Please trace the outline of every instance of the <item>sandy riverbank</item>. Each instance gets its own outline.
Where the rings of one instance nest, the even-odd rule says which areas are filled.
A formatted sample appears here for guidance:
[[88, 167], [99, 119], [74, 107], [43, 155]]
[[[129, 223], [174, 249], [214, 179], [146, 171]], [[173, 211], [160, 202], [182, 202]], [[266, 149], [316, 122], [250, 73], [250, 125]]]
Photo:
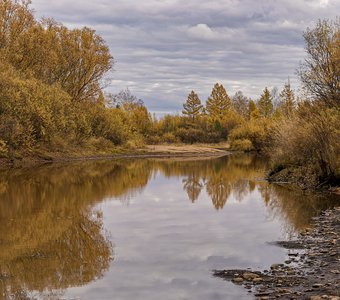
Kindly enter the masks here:
[[0, 158], [0, 168], [20, 167], [27, 166], [32, 166], [40, 164], [59, 162], [90, 160], [112, 159], [121, 158], [141, 158], [164, 157], [198, 157], [221, 156], [230, 154], [227, 144], [206, 144], [184, 145], [169, 145], [166, 144], [162, 145], [148, 145], [142, 148], [136, 149], [117, 149], [117, 151], [113, 153], [101, 153], [81, 152], [83, 151], [69, 153], [55, 152], [33, 153], [10, 159], [8, 158]]

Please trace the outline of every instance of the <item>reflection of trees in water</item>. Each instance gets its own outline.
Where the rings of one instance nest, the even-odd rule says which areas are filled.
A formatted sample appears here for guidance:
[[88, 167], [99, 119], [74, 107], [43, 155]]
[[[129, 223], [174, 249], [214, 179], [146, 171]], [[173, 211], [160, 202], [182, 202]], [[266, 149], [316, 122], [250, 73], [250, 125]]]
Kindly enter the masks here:
[[285, 186], [270, 184], [263, 182], [259, 189], [266, 204], [269, 210], [269, 214], [271, 218], [279, 218], [283, 219], [286, 226], [283, 230], [291, 236], [297, 230], [301, 230], [309, 226], [312, 218], [320, 214], [320, 212], [337, 204], [339, 200], [339, 196], [328, 194], [320, 194], [298, 189], [289, 188], [289, 186]]
[[183, 183], [183, 189], [187, 192], [189, 199], [193, 202], [197, 200], [204, 186], [208, 194], [212, 201], [214, 207], [218, 210], [223, 208], [232, 193], [239, 202], [249, 193], [255, 189], [255, 182], [249, 182], [248, 178], [254, 178], [263, 175], [265, 164], [264, 160], [252, 155], [234, 155], [212, 159], [206, 159], [186, 160], [182, 161], [176, 160], [156, 160], [154, 167], [162, 171], [165, 176], [184, 176]]
[[212, 176], [214, 177], [209, 178], [206, 184], [206, 189], [208, 194], [211, 198], [212, 202], [214, 206], [217, 210], [223, 208], [230, 194], [232, 189], [231, 185], [223, 180], [222, 176], [218, 177], [216, 176]]
[[187, 193], [190, 200], [194, 203], [198, 198], [200, 194], [203, 187], [203, 183], [202, 183], [200, 178], [197, 173], [191, 172], [186, 179], [183, 179], [183, 187], [184, 189]]
[[269, 214], [271, 218], [282, 218], [286, 227], [283, 231], [290, 233], [303, 228], [309, 224], [312, 217], [318, 215], [323, 210], [335, 203], [334, 197], [311, 194], [269, 183], [263, 180], [258, 180], [265, 175], [266, 160], [255, 155], [233, 155], [220, 158], [211, 159], [185, 160], [181, 161], [177, 160], [156, 160], [154, 163], [154, 168], [169, 177], [171, 176], [186, 177], [182, 180], [183, 184], [183, 189], [187, 192], [189, 200], [196, 201], [199, 197], [201, 191], [205, 188], [213, 204], [216, 209], [222, 209], [231, 195], [238, 201], [242, 201], [246, 196], [254, 191], [258, 191], [263, 201], [268, 208]]
[[84, 285], [102, 276], [109, 267], [112, 256], [112, 246], [102, 227], [102, 215], [100, 211], [95, 212], [93, 206], [106, 197], [118, 197], [139, 191], [147, 184], [151, 171], [150, 167], [141, 161], [132, 161], [128, 163], [116, 161], [109, 163], [105, 162], [77, 163], [64, 166], [48, 166], [37, 168], [32, 172], [28, 170], [15, 170], [0, 172], [0, 293], [6, 299], [28, 299], [32, 292], [51, 296], [52, 290]]
[[[31, 291], [43, 294], [50, 293], [55, 289], [61, 290], [75, 286], [81, 286], [103, 276], [103, 274], [109, 267], [112, 256], [112, 246], [110, 242], [103, 233], [100, 215], [93, 214], [89, 211], [83, 211], [78, 214], [73, 216], [69, 224], [61, 234], [54, 239], [45, 241], [40, 244], [38, 240], [33, 242], [35, 247], [32, 249], [30, 244], [22, 245], [20, 252], [7, 252], [4, 256], [0, 258], [0, 274], [7, 274], [9, 277], [3, 281], [0, 289], [2, 294], [5, 295], [5, 299], [15, 298], [15, 295], [30, 295]], [[28, 234], [35, 240], [34, 234], [38, 230], [29, 230]], [[2, 245], [1, 249], [6, 251], [6, 245]], [[8, 248], [14, 248], [12, 243]]]

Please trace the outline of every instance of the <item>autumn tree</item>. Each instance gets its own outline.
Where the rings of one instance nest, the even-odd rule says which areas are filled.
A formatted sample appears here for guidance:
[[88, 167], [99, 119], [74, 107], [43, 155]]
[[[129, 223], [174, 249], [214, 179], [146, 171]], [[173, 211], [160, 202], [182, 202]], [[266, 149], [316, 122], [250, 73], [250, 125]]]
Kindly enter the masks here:
[[242, 116], [246, 119], [248, 119], [249, 115], [249, 99], [245, 96], [243, 95], [242, 91], [237, 91], [233, 97], [232, 98], [232, 103], [235, 110], [238, 114]]
[[112, 68], [113, 60], [106, 42], [92, 29], [85, 27], [81, 29], [70, 29], [50, 19], [45, 19], [39, 22], [35, 20], [29, 6], [31, 2], [27, 0], [17, 1], [9, 1], [1, 1], [0, 8], [0, 54], [16, 68], [31, 75], [47, 84], [59, 84], [75, 101], [92, 100], [98, 96], [102, 87], [103, 76]]
[[212, 90], [211, 94], [206, 103], [206, 110], [209, 116], [216, 120], [222, 120], [223, 116], [231, 109], [232, 105], [232, 104], [231, 100], [222, 84], [220, 84], [216, 83]]
[[79, 29], [69, 30], [62, 26], [55, 28], [60, 39], [60, 53], [56, 53], [59, 56], [58, 65], [54, 73], [56, 82], [60, 83], [64, 90], [68, 92], [72, 97], [76, 101], [90, 100], [98, 96], [102, 87], [102, 81], [105, 74], [112, 68], [113, 60], [108, 47], [105, 41], [91, 29], [86, 27]]
[[186, 101], [183, 105], [183, 109], [182, 113], [185, 115], [186, 115], [194, 122], [199, 116], [202, 112], [203, 106], [201, 103], [201, 99], [200, 101], [198, 94], [193, 91], [192, 90], [188, 97]]
[[286, 83], [283, 89], [280, 94], [280, 100], [279, 111], [286, 117], [288, 117], [292, 115], [294, 111], [295, 107], [295, 98], [293, 90], [291, 89], [290, 82], [289, 82], [287, 83]]
[[144, 102], [140, 99], [139, 99], [134, 95], [132, 93], [128, 87], [115, 94], [116, 95], [111, 95], [111, 101], [110, 105], [118, 107], [122, 107], [128, 110], [131, 105], [132, 107], [137, 105], [139, 106], [143, 106], [144, 104]]
[[11, 157], [17, 152], [32, 151], [42, 146], [51, 149], [65, 150], [71, 145], [86, 146], [90, 149], [99, 149], [103, 151], [110, 151], [114, 145], [123, 144], [134, 139], [141, 141], [140, 136], [145, 134], [151, 125], [149, 114], [145, 106], [137, 104], [129, 105], [124, 103], [124, 108], [120, 109], [109, 107], [103, 91], [105, 84], [105, 75], [111, 68], [114, 62], [106, 42], [92, 29], [85, 27], [80, 29], [74, 28], [70, 29], [51, 19], [36, 20], [30, 8], [30, 0], [0, 0], [0, 7], [0, 155]]
[[273, 109], [272, 96], [270, 92], [266, 86], [258, 102], [258, 108], [261, 115], [261, 116], [265, 117], [269, 117], [273, 113]]
[[259, 117], [259, 111], [254, 100], [250, 99], [248, 105], [249, 116], [247, 117], [250, 119], [254, 119], [255, 117], [255, 119]]
[[120, 109], [126, 114], [127, 118], [126, 123], [130, 124], [130, 130], [133, 132], [137, 132], [144, 135], [148, 133], [151, 128], [151, 122], [152, 124], [151, 116], [145, 106], [143, 101], [132, 94], [129, 88], [127, 88], [122, 90], [118, 93], [112, 96], [111, 97], [111, 101], [110, 105]]
[[307, 56], [297, 72], [306, 91], [311, 95], [312, 99], [324, 102], [329, 106], [340, 105], [340, 70], [339, 65], [340, 33], [340, 19], [333, 22], [326, 20], [319, 20], [315, 28], [309, 28], [304, 32], [305, 48]]
[[29, 8], [31, 1], [29, 0], [17, 0], [13, 1], [9, 0], [2, 0], [0, 3], [0, 49], [8, 53], [11, 51], [15, 50], [16, 43], [21, 35], [35, 24], [35, 21], [32, 12]]

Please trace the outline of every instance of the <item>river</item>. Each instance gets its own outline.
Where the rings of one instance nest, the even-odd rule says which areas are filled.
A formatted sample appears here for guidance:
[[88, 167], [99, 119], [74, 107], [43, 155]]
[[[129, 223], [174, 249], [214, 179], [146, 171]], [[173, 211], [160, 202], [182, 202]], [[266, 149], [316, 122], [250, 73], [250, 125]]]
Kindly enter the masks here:
[[245, 289], [212, 276], [213, 269], [249, 268], [261, 270], [285, 259], [286, 250], [273, 245], [274, 241], [293, 238], [297, 233], [309, 225], [312, 217], [336, 203], [330, 197], [298, 191], [286, 186], [269, 184], [263, 179], [267, 166], [267, 160], [250, 154], [237, 154], [223, 157], [201, 158], [120, 159], [48, 165], [32, 168], [0, 171], [0, 298], [7, 299], [73, 299], [162, 300], [193, 299], [197, 300], [222, 299], [252, 299]]

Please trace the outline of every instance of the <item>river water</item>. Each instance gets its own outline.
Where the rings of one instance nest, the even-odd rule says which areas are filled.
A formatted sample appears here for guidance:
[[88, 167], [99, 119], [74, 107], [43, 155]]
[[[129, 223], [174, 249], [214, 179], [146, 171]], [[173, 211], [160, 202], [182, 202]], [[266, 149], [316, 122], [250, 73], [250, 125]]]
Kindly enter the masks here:
[[266, 160], [252, 155], [239, 154], [216, 158], [123, 159], [50, 165], [27, 169], [0, 171], [0, 299], [93, 299], [152, 300], [193, 299], [197, 300], [222, 299], [252, 299], [243, 288], [211, 276], [213, 269], [248, 268], [262, 270], [268, 268], [272, 263], [283, 262], [287, 251], [272, 244], [276, 241], [293, 238], [297, 232], [310, 224], [311, 218], [335, 203], [330, 197], [305, 193], [286, 187], [267, 183], [263, 179], [267, 164]]

